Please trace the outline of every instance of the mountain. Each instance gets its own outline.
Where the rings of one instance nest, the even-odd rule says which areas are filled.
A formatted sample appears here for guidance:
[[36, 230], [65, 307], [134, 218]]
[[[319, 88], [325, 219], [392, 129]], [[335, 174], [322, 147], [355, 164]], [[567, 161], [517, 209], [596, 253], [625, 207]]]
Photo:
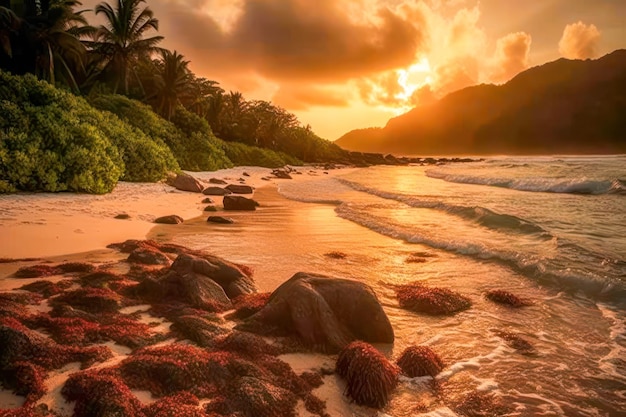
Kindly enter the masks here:
[[626, 153], [626, 50], [619, 50], [596, 60], [572, 60], [562, 59], [526, 70], [503, 85], [478, 85], [454, 92], [431, 104], [420, 106], [398, 117], [391, 119], [384, 128], [376, 128], [353, 130], [334, 142], [347, 150], [403, 154], [455, 154]]

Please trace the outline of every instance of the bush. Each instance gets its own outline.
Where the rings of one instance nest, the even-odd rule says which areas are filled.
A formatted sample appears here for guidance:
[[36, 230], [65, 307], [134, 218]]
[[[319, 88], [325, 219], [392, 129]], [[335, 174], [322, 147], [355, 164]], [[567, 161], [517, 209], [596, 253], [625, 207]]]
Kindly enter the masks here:
[[33, 76], [15, 77], [0, 71], [0, 184], [0, 191], [24, 190], [29, 191], [72, 191], [94, 193], [103, 193], [111, 191], [124, 171], [124, 165], [117, 148], [107, 137], [103, 131], [86, 119], [94, 110], [83, 100], [37, 79]]
[[98, 111], [92, 107], [83, 99], [58, 89], [29, 75], [22, 77], [12, 76], [0, 71], [0, 192], [25, 191], [72, 191], [94, 193], [105, 193], [111, 191], [119, 179], [134, 181], [155, 181], [165, 177], [166, 171], [175, 170], [179, 167], [166, 145], [151, 140], [138, 130], [126, 124], [110, 113]]
[[302, 165], [303, 162], [294, 157], [281, 152], [276, 152], [268, 149], [255, 147], [236, 142], [221, 142], [227, 157], [237, 166], [258, 166], [270, 168], [275, 168], [287, 165]]
[[[127, 123], [138, 129], [158, 144], [167, 144], [182, 169], [193, 171], [208, 171], [231, 167], [232, 165], [212, 135], [201, 131], [192, 131], [193, 127], [187, 128], [187, 132], [182, 131], [174, 124], [160, 117], [147, 105], [120, 95], [97, 95], [90, 98], [90, 103], [98, 109], [112, 112]], [[182, 127], [191, 116], [178, 111], [175, 119]], [[197, 127], [197, 121], [189, 125]]]

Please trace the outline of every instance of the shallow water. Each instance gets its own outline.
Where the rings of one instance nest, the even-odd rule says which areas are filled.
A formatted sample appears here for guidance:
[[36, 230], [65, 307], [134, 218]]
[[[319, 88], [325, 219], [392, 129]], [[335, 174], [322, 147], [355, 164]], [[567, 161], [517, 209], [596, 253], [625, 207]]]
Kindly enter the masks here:
[[[153, 237], [203, 249], [253, 267], [257, 282], [262, 291], [271, 291], [297, 271], [308, 271], [362, 280], [374, 287], [397, 333], [393, 347], [381, 347], [394, 360], [409, 344], [428, 344], [443, 357], [448, 367], [437, 378], [443, 388], [439, 392], [423, 380], [405, 380], [384, 413], [394, 417], [417, 415], [415, 404], [424, 404], [428, 412], [444, 412], [471, 390], [492, 392], [512, 407], [510, 415], [619, 416], [626, 411], [626, 211], [626, 196], [618, 189], [626, 175], [626, 157], [552, 158], [495, 158], [477, 163], [429, 167], [374, 167], [328, 177], [283, 182], [279, 187], [281, 198], [273, 188], [258, 189], [254, 197], [263, 204], [258, 212], [229, 214], [237, 223], [225, 226], [207, 224], [202, 217], [177, 228], [160, 227], [153, 230]], [[434, 318], [400, 310], [389, 284], [416, 281], [459, 291], [473, 300], [473, 308], [452, 317]], [[485, 290], [505, 289], [536, 302], [533, 306], [515, 310], [485, 300]], [[502, 330], [519, 334], [535, 346], [535, 355], [524, 355], [514, 350], [496, 334]], [[324, 255], [332, 250], [346, 253], [346, 259], [333, 259]], [[616, 187], [602, 188], [607, 181]]]

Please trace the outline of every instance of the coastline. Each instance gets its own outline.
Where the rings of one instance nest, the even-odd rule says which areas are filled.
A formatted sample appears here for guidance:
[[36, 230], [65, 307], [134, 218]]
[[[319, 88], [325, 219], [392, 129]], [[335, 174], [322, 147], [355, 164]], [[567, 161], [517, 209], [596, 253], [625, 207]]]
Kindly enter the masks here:
[[[0, 201], [3, 216], [1, 229], [7, 238], [0, 245], [0, 291], [13, 293], [21, 287], [42, 280], [41, 278], [12, 278], [13, 274], [21, 267], [43, 264], [88, 263], [99, 269], [125, 274], [129, 272], [125, 260], [128, 255], [105, 246], [131, 239], [143, 240], [153, 238], [165, 242], [178, 234], [186, 224], [207, 224], [202, 201], [204, 194], [179, 191], [165, 184], [141, 184], [121, 183], [112, 193], [102, 196], [68, 194], [17, 194]], [[253, 186], [256, 192], [252, 197], [260, 196], [262, 205], [276, 206], [290, 201], [278, 194], [278, 187], [281, 181], [303, 181], [309, 176], [334, 175], [312, 167], [301, 168], [306, 174], [294, 176], [294, 180], [273, 179], [269, 181], [262, 180], [269, 172], [266, 168], [241, 167], [232, 169], [191, 174], [206, 183], [211, 178], [223, 179], [232, 183], [240, 183], [243, 173], [247, 173], [245, 184]], [[343, 383], [335, 374], [323, 378], [323, 384], [312, 392], [325, 402], [330, 416], [339, 416], [348, 413], [364, 417], [375, 416], [377, 412], [351, 404], [343, 394]], [[64, 415], [72, 415], [75, 405], [65, 400], [61, 394], [61, 389], [71, 375], [81, 369], [75, 362], [51, 372], [45, 380], [48, 391], [37, 403]], [[315, 353], [291, 353], [278, 356], [297, 373], [335, 367], [331, 356]], [[131, 355], [131, 349], [113, 342], [108, 342], [103, 345], [114, 351], [114, 357], [91, 368], [96, 369], [118, 364]], [[25, 398], [0, 387], [0, 409], [20, 408], [24, 403]], [[141, 323], [152, 326], [157, 318], [147, 313], [148, 305], [123, 308], [120, 313], [128, 314], [141, 313]], [[177, 213], [186, 221], [180, 225], [159, 225], [152, 222], [155, 217]], [[158, 400], [148, 392], [133, 390], [133, 394], [146, 406]], [[257, 282], [260, 291], [269, 291], [290, 277], [281, 275], [278, 282]], [[219, 213], [241, 219], [254, 220], [255, 212], [223, 212], [221, 208]], [[52, 309], [45, 299], [41, 305], [27, 307], [30, 312], [46, 312]], [[46, 281], [56, 283], [68, 278], [65, 273], [42, 278]], [[154, 331], [167, 335], [170, 321], [163, 321]], [[298, 415], [311, 416], [300, 401], [295, 409]], [[131, 216], [131, 220], [119, 220], [112, 217], [124, 212]], [[216, 206], [221, 207], [223, 197], [211, 196]], [[227, 253], [218, 255], [229, 261], [234, 260]], [[32, 207], [39, 212], [31, 217]], [[26, 242], [38, 242], [30, 245]]]

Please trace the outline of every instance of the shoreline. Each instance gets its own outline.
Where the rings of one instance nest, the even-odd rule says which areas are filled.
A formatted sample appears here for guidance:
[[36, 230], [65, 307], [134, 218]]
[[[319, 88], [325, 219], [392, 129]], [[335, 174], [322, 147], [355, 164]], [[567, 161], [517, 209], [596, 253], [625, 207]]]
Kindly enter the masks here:
[[[207, 204], [200, 203], [206, 196], [200, 193], [180, 191], [164, 183], [136, 183], [120, 182], [112, 193], [101, 195], [66, 193], [27, 193], [0, 195], [0, 229], [4, 237], [0, 242], [0, 259], [46, 258], [72, 255], [106, 248], [109, 244], [130, 239], [144, 239], [156, 225], [153, 220], [161, 216], [176, 214], [187, 221], [203, 215], [203, 209]], [[210, 178], [224, 179], [233, 184], [245, 183], [255, 188], [274, 185], [281, 181], [294, 181], [271, 178], [270, 182], [261, 179], [269, 174], [272, 169], [256, 167], [238, 167], [219, 171], [190, 173], [195, 177], [207, 184]], [[301, 172], [312, 170], [323, 172], [311, 165], [297, 168]], [[129, 214], [131, 219], [114, 219], [117, 214]], [[217, 204], [221, 205], [221, 197], [210, 196]], [[293, 177], [298, 180], [305, 174]]]
[[[62, 246], [45, 246], [43, 252], [32, 247], [22, 252], [7, 252], [32, 259], [6, 259], [0, 265], [0, 292], [15, 293], [22, 286], [43, 280], [56, 283], [68, 278], [68, 273], [25, 279], [11, 277], [20, 268], [26, 266], [85, 262], [101, 270], [109, 270], [123, 275], [130, 272], [126, 268], [128, 255], [105, 247], [90, 248], [84, 251], [58, 254], [53, 252], [77, 247], [83, 242], [71, 234]], [[327, 410], [332, 417], [349, 413], [364, 417], [375, 416], [377, 412], [350, 404], [343, 394], [343, 383], [336, 375], [322, 376], [322, 385], [310, 391], [327, 404]], [[75, 404], [62, 398], [61, 390], [71, 374], [80, 371], [80, 367], [72, 363], [50, 372], [44, 381], [49, 391], [36, 404], [44, 404], [49, 410], [59, 412], [63, 415], [72, 415]], [[169, 226], [150, 223], [144, 220], [135, 220], [136, 225], [116, 232], [93, 236], [91, 242], [96, 245], [99, 239], [108, 239], [112, 236], [118, 236], [107, 244], [122, 242], [136, 237], [141, 240], [148, 239], [164, 228], [168, 228], [172, 236], [177, 234], [176, 228], [184, 225]], [[310, 352], [293, 352], [276, 356], [278, 360], [283, 360], [298, 374], [305, 372], [319, 372], [320, 367], [328, 369], [334, 366], [333, 356]], [[192, 200], [200, 200], [206, 196], [196, 193], [170, 192], [166, 194], [174, 195], [179, 204], [174, 211], [178, 213], [188, 213], [185, 222], [202, 222], [205, 217], [198, 201], [191, 201], [193, 207], [184, 209], [181, 205]], [[111, 198], [104, 201], [96, 197], [85, 206], [96, 204], [99, 216], [72, 216], [68, 221], [80, 222], [97, 221], [100, 225], [86, 231], [98, 231], [97, 227], [104, 227], [124, 220], [112, 220], [101, 216], [116, 207], [110, 205], [117, 195], [113, 194]], [[115, 353], [112, 358], [88, 369], [98, 369], [115, 365], [132, 356], [132, 349], [111, 341], [99, 346], [109, 347]], [[11, 390], [0, 387], [0, 409], [18, 409], [24, 405], [25, 397], [14, 394]], [[257, 191], [273, 200], [277, 198], [290, 201], [278, 194], [278, 185], [274, 182], [261, 181], [254, 174], [247, 183], [255, 183]], [[131, 390], [145, 407], [159, 400], [147, 391]], [[48, 227], [58, 221], [58, 216], [67, 216], [67, 208], [63, 214], [48, 215], [40, 224], [30, 225], [33, 229]], [[45, 312], [51, 309], [45, 298], [40, 306], [26, 306], [30, 312]], [[300, 399], [296, 407], [297, 416], [313, 416]], [[148, 325], [161, 318], [150, 315], [144, 308], [138, 311], [144, 315], [141, 321]], [[219, 214], [236, 217], [249, 216], [251, 220], [256, 212], [224, 212], [220, 210]], [[210, 177], [225, 178], [233, 177], [236, 172], [218, 172], [205, 173]], [[158, 327], [160, 333], [169, 334], [170, 321], [162, 321]], [[139, 212], [144, 204], [134, 204], [126, 211]], [[118, 311], [125, 314], [126, 309], [136, 311], [137, 307], [129, 307]], [[14, 228], [22, 231], [25, 225], [16, 224]], [[147, 228], [147, 232], [142, 237], [136, 234]], [[221, 198], [211, 197], [221, 206]], [[7, 251], [0, 253], [0, 257], [6, 258]], [[52, 239], [52, 234], [44, 234], [46, 239]], [[82, 211], [80, 207], [75, 206], [71, 210]], [[29, 238], [31, 234], [26, 233], [19, 236]], [[55, 196], [46, 196], [45, 201]], [[59, 227], [63, 226], [64, 222], [59, 222]], [[50, 337], [46, 331], [42, 335]], [[180, 343], [171, 339], [170, 343]], [[231, 261], [228, 256], [222, 258]], [[280, 277], [284, 281], [289, 277]], [[41, 255], [33, 257], [37, 252]]]

